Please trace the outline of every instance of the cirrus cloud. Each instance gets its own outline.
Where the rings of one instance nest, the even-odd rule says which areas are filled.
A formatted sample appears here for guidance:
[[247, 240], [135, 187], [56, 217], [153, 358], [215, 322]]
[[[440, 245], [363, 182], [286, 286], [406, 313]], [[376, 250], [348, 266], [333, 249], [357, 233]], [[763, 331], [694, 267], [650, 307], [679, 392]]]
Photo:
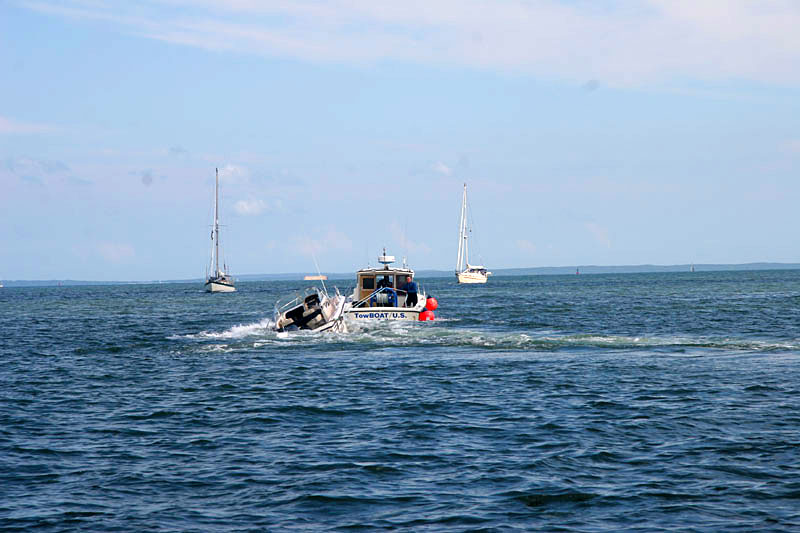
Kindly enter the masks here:
[[244, 184], [249, 182], [250, 176], [250, 172], [248, 168], [239, 165], [231, 164], [226, 164], [226, 165], [218, 169], [220, 180], [232, 184]]
[[117, 243], [105, 242], [97, 245], [97, 249], [102, 258], [109, 263], [120, 264], [128, 262], [136, 256], [134, 247], [132, 245], [123, 243]]
[[291, 248], [296, 252], [305, 255], [314, 255], [325, 252], [332, 251], [348, 251], [352, 250], [353, 246], [352, 240], [348, 236], [332, 226], [328, 226], [318, 238], [304, 237], [299, 237], [294, 239]]
[[582, 83], [587, 79], [602, 81], [603, 85], [636, 86], [693, 79], [708, 81], [747, 80], [778, 84], [800, 85], [800, 31], [800, 3], [793, 0], [621, 0], [603, 3], [550, 0], [454, 0], [394, 2], [387, 0], [280, 0], [269, 2], [210, 0], [155, 0], [143, 4], [76, 0], [31, 0], [21, 4], [30, 9], [62, 17], [114, 25], [132, 34], [181, 45], [318, 62], [361, 63], [388, 60], [519, 72]]
[[611, 248], [612, 245], [608, 229], [594, 222], [589, 222], [585, 224], [586, 230], [590, 233], [594, 240], [599, 244], [607, 248]]
[[249, 199], [247, 200], [239, 200], [234, 205], [234, 210], [239, 214], [245, 216], [259, 215], [266, 210], [266, 203], [260, 199]]
[[17, 121], [0, 115], [0, 134], [11, 135], [39, 134], [44, 133], [51, 133], [56, 132], [58, 128], [51, 125]]

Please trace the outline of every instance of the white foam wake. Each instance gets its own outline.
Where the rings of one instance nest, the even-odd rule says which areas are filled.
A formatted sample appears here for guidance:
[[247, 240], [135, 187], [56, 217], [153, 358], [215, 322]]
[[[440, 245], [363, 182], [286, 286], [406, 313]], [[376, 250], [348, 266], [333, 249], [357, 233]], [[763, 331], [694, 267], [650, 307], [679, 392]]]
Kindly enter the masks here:
[[254, 323], [237, 325], [221, 332], [215, 332], [203, 331], [196, 334], [183, 335], [182, 338], [201, 339], [238, 339], [256, 336], [264, 336], [267, 332], [271, 332], [275, 322], [271, 319], [265, 318], [258, 322]]

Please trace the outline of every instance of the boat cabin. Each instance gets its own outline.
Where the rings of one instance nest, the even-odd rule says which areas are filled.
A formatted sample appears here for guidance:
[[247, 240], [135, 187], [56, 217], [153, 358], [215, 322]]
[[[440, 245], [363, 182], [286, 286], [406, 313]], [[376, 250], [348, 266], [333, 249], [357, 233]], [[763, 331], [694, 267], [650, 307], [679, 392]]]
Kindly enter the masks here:
[[[353, 296], [354, 301], [358, 303], [354, 307], [405, 307], [406, 295], [404, 289], [408, 277], [414, 278], [414, 271], [404, 266], [395, 268], [390, 266], [394, 260], [394, 256], [387, 256], [385, 254], [378, 259], [384, 267], [368, 268], [357, 271], [357, 281]], [[392, 289], [375, 294], [375, 290], [383, 288]]]

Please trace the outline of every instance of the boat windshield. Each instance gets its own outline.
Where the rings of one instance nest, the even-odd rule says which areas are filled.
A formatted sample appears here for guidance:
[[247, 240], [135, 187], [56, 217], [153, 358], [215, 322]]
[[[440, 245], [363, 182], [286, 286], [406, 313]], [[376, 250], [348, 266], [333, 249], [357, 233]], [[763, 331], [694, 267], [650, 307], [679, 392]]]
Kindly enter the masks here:
[[413, 277], [413, 273], [405, 271], [400, 272], [391, 270], [387, 271], [378, 270], [376, 271], [368, 271], [359, 273], [358, 278], [358, 298], [364, 298], [370, 295], [374, 291], [378, 289], [388, 288], [393, 290], [402, 291], [407, 283], [406, 277]]

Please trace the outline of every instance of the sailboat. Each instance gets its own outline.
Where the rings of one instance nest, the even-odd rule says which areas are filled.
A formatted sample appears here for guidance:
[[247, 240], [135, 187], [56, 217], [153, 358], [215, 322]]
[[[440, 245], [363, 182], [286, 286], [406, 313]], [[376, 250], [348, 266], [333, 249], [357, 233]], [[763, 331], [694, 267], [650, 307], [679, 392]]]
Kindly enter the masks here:
[[463, 196], [459, 229], [459, 241], [457, 261], [455, 273], [458, 283], [483, 284], [487, 282], [488, 276], [492, 274], [484, 266], [478, 265], [470, 265], [468, 257], [468, 238], [471, 231], [467, 225], [467, 187], [465, 182], [463, 192]]
[[223, 264], [224, 269], [221, 270], [219, 264], [219, 184], [218, 169], [216, 169], [215, 194], [214, 221], [214, 226], [211, 234], [211, 238], [213, 242], [211, 262], [210, 263], [214, 268], [213, 274], [208, 275], [205, 285], [206, 292], [235, 292], [234, 281], [225, 271], [228, 267]]

